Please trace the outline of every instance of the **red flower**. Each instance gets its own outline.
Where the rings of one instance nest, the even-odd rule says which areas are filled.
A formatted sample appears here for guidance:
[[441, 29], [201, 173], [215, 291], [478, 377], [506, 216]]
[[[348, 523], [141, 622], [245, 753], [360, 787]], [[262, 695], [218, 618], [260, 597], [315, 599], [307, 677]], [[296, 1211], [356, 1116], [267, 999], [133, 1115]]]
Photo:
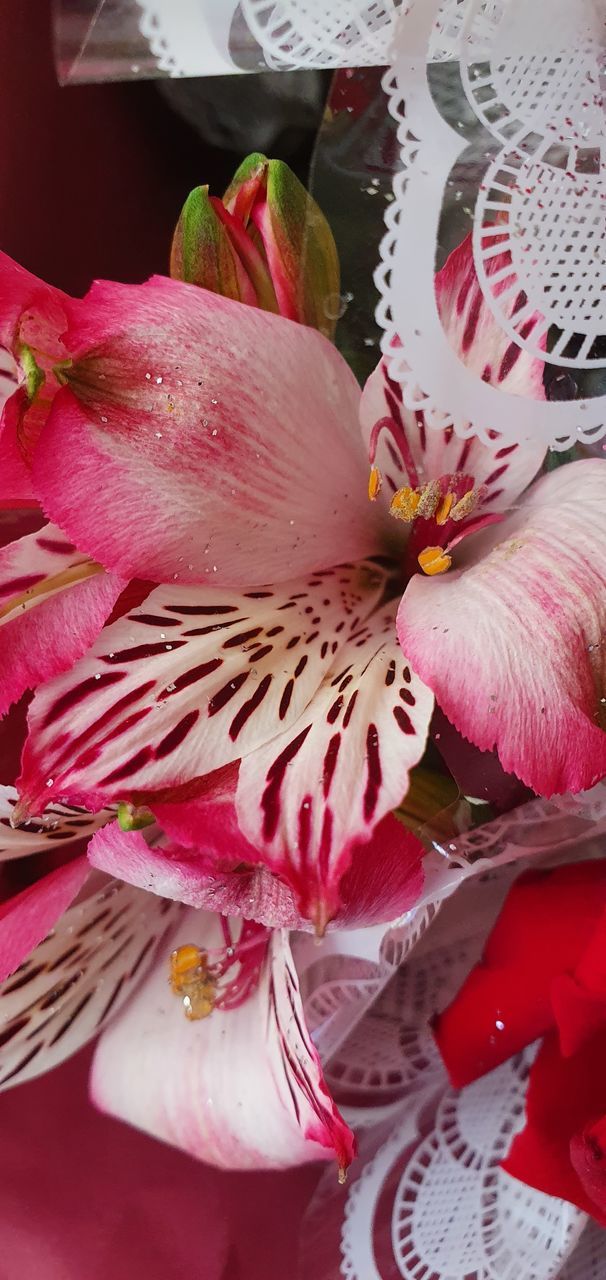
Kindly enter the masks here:
[[512, 1175], [543, 1192], [571, 1201], [606, 1226], [606, 862], [596, 860], [523, 875], [512, 888], [486, 945], [482, 959], [472, 971], [452, 1004], [435, 1020], [434, 1033], [452, 1082], [459, 1088], [492, 1069], [541, 1035], [545, 1036], [530, 1074], [524, 1130], [515, 1138], [503, 1167]]

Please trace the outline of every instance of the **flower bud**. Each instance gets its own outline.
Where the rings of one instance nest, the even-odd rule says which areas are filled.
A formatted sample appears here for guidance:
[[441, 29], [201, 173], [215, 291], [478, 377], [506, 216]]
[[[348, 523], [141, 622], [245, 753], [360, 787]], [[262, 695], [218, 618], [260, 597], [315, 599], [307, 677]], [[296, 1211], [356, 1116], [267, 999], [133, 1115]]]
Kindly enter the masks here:
[[315, 202], [286, 164], [254, 152], [240, 166], [222, 201], [208, 195], [208, 188], [197, 188], [187, 200], [175, 233], [171, 258], [171, 275], [314, 327], [331, 337], [334, 327], [334, 299], [339, 291], [339, 266], [335, 242], [328, 224]]

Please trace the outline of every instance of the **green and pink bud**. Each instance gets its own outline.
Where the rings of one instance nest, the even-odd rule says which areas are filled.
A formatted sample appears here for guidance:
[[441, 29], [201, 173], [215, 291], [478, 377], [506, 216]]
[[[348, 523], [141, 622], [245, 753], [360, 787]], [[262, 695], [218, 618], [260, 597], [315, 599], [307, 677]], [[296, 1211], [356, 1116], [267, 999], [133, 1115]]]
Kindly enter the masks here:
[[225, 296], [285, 316], [333, 336], [336, 297], [339, 291], [339, 262], [332, 231], [316, 203], [286, 164], [254, 152], [240, 166], [222, 200], [209, 195], [207, 186], [194, 189], [186, 201], [175, 232], [171, 254], [171, 275]]

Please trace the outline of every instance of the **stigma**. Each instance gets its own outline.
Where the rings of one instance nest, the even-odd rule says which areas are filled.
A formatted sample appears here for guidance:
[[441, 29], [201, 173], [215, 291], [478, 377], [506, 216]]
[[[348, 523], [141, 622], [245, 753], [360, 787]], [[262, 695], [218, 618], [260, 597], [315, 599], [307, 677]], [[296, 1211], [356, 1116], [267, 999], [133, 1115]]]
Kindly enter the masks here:
[[243, 921], [237, 939], [233, 936], [229, 922], [221, 917], [220, 924], [223, 935], [223, 945], [208, 950], [191, 943], [180, 945], [171, 953], [169, 963], [169, 984], [173, 993], [180, 998], [185, 1016], [190, 1021], [205, 1019], [215, 1011], [233, 1009], [244, 1003], [258, 982], [267, 949], [269, 938], [269, 930], [253, 921]]

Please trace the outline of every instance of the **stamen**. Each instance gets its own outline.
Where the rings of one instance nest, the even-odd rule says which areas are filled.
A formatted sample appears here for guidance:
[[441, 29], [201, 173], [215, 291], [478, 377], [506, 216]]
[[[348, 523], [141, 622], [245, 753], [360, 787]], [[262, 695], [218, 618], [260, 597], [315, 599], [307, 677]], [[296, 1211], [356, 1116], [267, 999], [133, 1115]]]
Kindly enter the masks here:
[[185, 944], [173, 951], [170, 958], [170, 983], [172, 991], [182, 999], [185, 1016], [190, 1020], [200, 1020], [210, 1015], [215, 1007], [216, 997], [216, 979], [209, 969], [207, 954], [194, 944]]
[[382, 477], [379, 468], [373, 465], [370, 472], [368, 484], [368, 497], [370, 501], [375, 501], [379, 495], [382, 485]]
[[394, 493], [390, 506], [390, 514], [396, 518], [409, 523], [413, 521], [417, 512], [420, 501], [420, 493], [409, 487], [403, 487]]
[[444, 525], [446, 522], [453, 506], [455, 496], [452, 492], [448, 492], [445, 496], [437, 509], [435, 517], [436, 523], [440, 526]]
[[452, 509], [450, 515], [452, 520], [459, 521], [467, 517], [476, 507], [479, 495], [478, 490], [472, 489], [465, 493]]
[[421, 492], [416, 513], [417, 515], [428, 519], [434, 517], [441, 499], [441, 489], [438, 481], [432, 480], [425, 486]]
[[424, 549], [418, 556], [418, 561], [419, 565], [425, 574], [429, 576], [434, 576], [445, 572], [451, 567], [452, 561], [451, 557], [439, 546], [432, 546]]
[[269, 933], [266, 928], [252, 921], [243, 922], [238, 940], [233, 940], [227, 921], [220, 917], [225, 945], [216, 948], [202, 949], [194, 944], [183, 944], [171, 953], [169, 982], [173, 993], [181, 998], [185, 1015], [190, 1021], [207, 1018], [215, 1009], [224, 1011], [239, 1007], [249, 996], [256, 986], [267, 951]]

